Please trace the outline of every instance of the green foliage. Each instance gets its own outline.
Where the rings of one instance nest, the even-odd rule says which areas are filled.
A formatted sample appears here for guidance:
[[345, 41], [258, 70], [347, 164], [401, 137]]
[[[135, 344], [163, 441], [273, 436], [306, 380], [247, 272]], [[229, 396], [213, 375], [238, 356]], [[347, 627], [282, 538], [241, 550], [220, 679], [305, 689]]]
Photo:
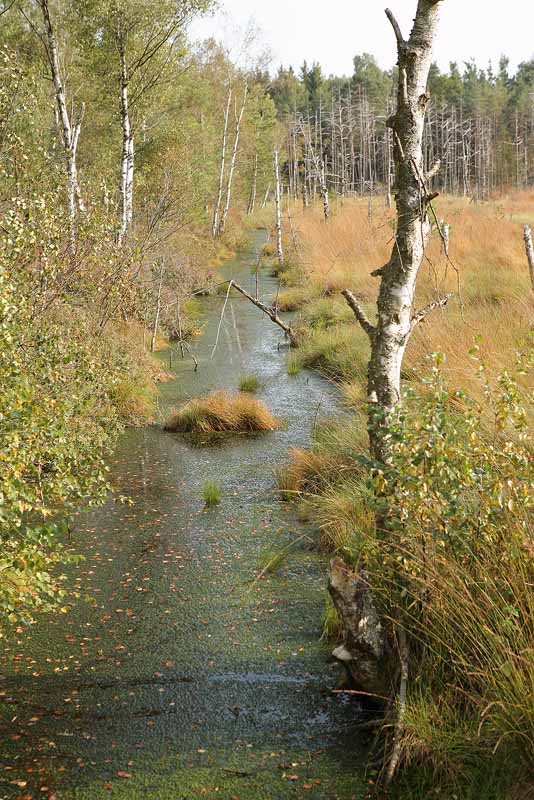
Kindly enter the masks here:
[[0, 263], [0, 310], [2, 341], [0, 352], [0, 534], [2, 545], [0, 560], [0, 623], [30, 621], [35, 610], [49, 610], [66, 596], [55, 566], [71, 558], [64, 552], [64, 542], [70, 513], [81, 505], [94, 503], [103, 499], [107, 490], [106, 469], [103, 458], [114, 423], [113, 409], [100, 406], [102, 395], [100, 367], [92, 354], [75, 341], [65, 340], [59, 327], [51, 326], [44, 330], [33, 330], [27, 307], [19, 301], [5, 268]]
[[375, 509], [383, 526], [377, 537], [369, 537], [363, 548], [374, 589], [387, 618], [407, 631], [412, 663], [417, 665], [404, 723], [403, 760], [406, 764], [428, 762], [446, 781], [471, 775], [473, 761], [491, 763], [495, 758], [519, 779], [531, 762], [534, 745], [534, 705], [532, 691], [534, 676], [534, 553], [533, 549], [534, 471], [530, 425], [534, 398], [528, 384], [534, 364], [532, 342], [519, 355], [516, 365], [491, 384], [475, 347], [471, 353], [484, 387], [484, 404], [477, 403], [465, 393], [449, 390], [436, 355], [433, 370], [420, 389], [407, 391], [403, 409], [391, 425], [389, 455], [386, 465], [374, 473]]
[[211, 507], [216, 505], [220, 502], [222, 494], [220, 486], [216, 482], [212, 481], [206, 481], [203, 486], [202, 494], [206, 506]]

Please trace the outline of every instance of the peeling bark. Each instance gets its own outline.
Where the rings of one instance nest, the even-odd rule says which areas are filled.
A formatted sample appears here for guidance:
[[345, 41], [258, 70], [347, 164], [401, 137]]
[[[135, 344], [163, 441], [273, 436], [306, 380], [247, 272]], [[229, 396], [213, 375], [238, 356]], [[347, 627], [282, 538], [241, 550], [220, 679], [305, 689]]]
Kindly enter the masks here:
[[340, 618], [344, 634], [344, 643], [333, 651], [333, 656], [343, 663], [354, 685], [363, 692], [375, 695], [379, 698], [388, 698], [393, 685], [394, 661], [386, 627], [382, 623], [373, 598], [367, 575], [364, 571], [358, 573], [352, 570], [339, 557], [331, 560], [328, 589]]
[[377, 321], [375, 326], [364, 326], [371, 343], [371, 356], [368, 369], [368, 397], [370, 404], [370, 443], [372, 455], [383, 463], [387, 457], [387, 423], [391, 413], [400, 400], [400, 383], [401, 367], [406, 346], [413, 327], [412, 312], [417, 278], [431, 230], [431, 225], [428, 211], [431, 200], [437, 195], [429, 193], [425, 177], [423, 143], [426, 110], [428, 103], [427, 85], [434, 39], [437, 30], [440, 0], [419, 0], [412, 32], [408, 40], [404, 39], [399, 25], [391, 11], [386, 10], [397, 40], [398, 69], [397, 110], [386, 122], [392, 131], [396, 181], [397, 228], [390, 261], [379, 272], [381, 281], [377, 303]]

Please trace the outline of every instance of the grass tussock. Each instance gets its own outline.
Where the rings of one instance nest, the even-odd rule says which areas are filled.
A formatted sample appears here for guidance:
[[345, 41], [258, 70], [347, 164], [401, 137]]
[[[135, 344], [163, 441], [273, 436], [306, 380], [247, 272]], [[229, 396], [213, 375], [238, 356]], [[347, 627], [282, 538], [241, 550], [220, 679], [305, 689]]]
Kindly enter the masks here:
[[222, 432], [252, 432], [271, 431], [280, 428], [280, 423], [262, 402], [246, 393], [237, 393], [233, 394], [226, 391], [217, 391], [208, 395], [191, 400], [173, 414], [165, 425], [165, 430], [172, 432], [185, 432], [205, 434], [210, 434]]
[[244, 375], [240, 377], [239, 384], [239, 391], [247, 393], [254, 393], [258, 391], [260, 387], [260, 382], [257, 376], [252, 374], [250, 375]]
[[263, 549], [259, 557], [258, 566], [261, 575], [274, 574], [280, 570], [287, 560], [291, 551], [287, 546], [279, 549], [272, 547], [267, 547]]
[[321, 623], [322, 632], [321, 635], [321, 640], [328, 642], [336, 642], [340, 640], [342, 636], [342, 628], [341, 621], [328, 591], [325, 595], [325, 606]]
[[204, 483], [202, 491], [203, 498], [206, 506], [208, 507], [212, 507], [216, 505], [220, 502], [222, 494], [220, 486], [216, 482], [209, 480]]
[[294, 287], [286, 290], [280, 293], [276, 299], [276, 303], [277, 307], [280, 312], [294, 312], [304, 307], [311, 299], [311, 292], [305, 287]]

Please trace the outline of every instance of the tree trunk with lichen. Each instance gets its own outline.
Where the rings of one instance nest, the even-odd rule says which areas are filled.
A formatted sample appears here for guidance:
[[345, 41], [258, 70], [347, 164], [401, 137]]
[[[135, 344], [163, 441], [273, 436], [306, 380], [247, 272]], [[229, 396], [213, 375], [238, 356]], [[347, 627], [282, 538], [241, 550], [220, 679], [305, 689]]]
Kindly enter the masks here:
[[423, 140], [426, 111], [429, 100], [427, 85], [438, 21], [440, 0], [419, 0], [413, 28], [408, 40], [404, 40], [399, 26], [391, 11], [386, 10], [397, 40], [398, 67], [397, 110], [386, 122], [392, 133], [396, 179], [395, 184], [395, 198], [397, 213], [397, 227], [391, 256], [387, 264], [373, 274], [381, 279], [377, 305], [377, 323], [370, 324], [361, 308], [358, 320], [368, 335], [371, 343], [371, 356], [368, 368], [368, 395], [370, 407], [370, 442], [372, 456], [382, 463], [387, 457], [387, 423], [392, 411], [400, 401], [400, 379], [402, 363], [408, 340], [414, 327], [413, 305], [417, 278], [431, 230], [428, 206], [435, 195], [430, 194], [424, 169]]
[[[395, 168], [395, 197], [397, 216], [395, 240], [389, 262], [373, 274], [381, 279], [377, 305], [377, 323], [370, 322], [357, 297], [347, 290], [342, 292], [371, 343], [371, 353], [368, 368], [369, 433], [371, 455], [380, 465], [388, 461], [388, 425], [401, 397], [401, 367], [408, 339], [415, 328], [433, 309], [447, 305], [448, 294], [418, 311], [413, 308], [417, 278], [431, 230], [429, 211], [433, 196], [428, 189], [429, 176], [424, 171], [423, 137], [428, 100], [427, 85], [438, 18], [439, 0], [419, 0], [413, 28], [408, 40], [404, 40], [399, 26], [391, 11], [385, 11], [396, 35], [398, 56], [397, 110], [386, 122], [392, 133]], [[352, 571], [336, 558], [331, 565], [329, 589], [342, 623], [345, 643], [333, 653], [345, 664], [354, 683], [365, 692], [389, 695], [399, 669], [392, 644], [394, 638], [392, 625], [382, 620], [366, 575]], [[387, 534], [388, 513], [377, 515], [376, 524], [378, 537]], [[398, 691], [402, 696], [406, 688], [404, 678]], [[390, 765], [396, 766], [393, 754]], [[405, 676], [407, 668], [399, 671]]]

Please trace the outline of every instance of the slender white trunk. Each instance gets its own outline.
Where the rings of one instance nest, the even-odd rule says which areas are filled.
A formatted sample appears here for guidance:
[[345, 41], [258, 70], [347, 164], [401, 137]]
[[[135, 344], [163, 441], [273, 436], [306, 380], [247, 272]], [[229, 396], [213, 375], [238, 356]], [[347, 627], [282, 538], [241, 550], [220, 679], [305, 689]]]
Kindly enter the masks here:
[[227, 180], [226, 195], [225, 203], [219, 226], [219, 235], [223, 234], [225, 229], [226, 221], [230, 206], [231, 192], [234, 173], [237, 160], [241, 124], [245, 109], [248, 91], [248, 84], [245, 83], [243, 99], [239, 114], [235, 113], [235, 131], [234, 142]]
[[121, 219], [119, 235], [119, 241], [123, 241], [127, 234], [131, 225], [133, 214], [133, 191], [134, 169], [134, 143], [129, 110], [128, 75], [124, 42], [120, 41], [120, 76], [119, 80], [120, 96], [120, 109], [122, 133], [121, 173], [120, 182], [121, 210]]
[[534, 291], [534, 249], [530, 227], [526, 224], [524, 227], [524, 238], [527, 257], [529, 269], [530, 280], [533, 291]]
[[257, 189], [258, 158], [257, 151], [255, 154], [253, 174], [250, 194], [247, 209], [248, 216], [254, 212], [255, 208]]
[[261, 209], [265, 208], [269, 200], [269, 196], [271, 191], [271, 187], [269, 186], [268, 186], [265, 192], [261, 205]]
[[227, 138], [229, 116], [232, 93], [232, 89], [230, 87], [228, 95], [224, 118], [223, 133], [221, 149], [221, 160], [219, 176], [217, 196], [215, 201], [212, 228], [212, 237], [215, 238], [219, 235], [219, 221], [220, 209], [222, 198], [224, 181]]
[[150, 352], [154, 352], [155, 351], [161, 311], [161, 300], [163, 280], [165, 269], [163, 261], [160, 268], [155, 314], [151, 340]]
[[275, 194], [276, 231], [277, 237], [277, 255], [279, 263], [282, 264], [284, 259], [283, 252], [282, 232], [281, 211], [281, 189], [280, 182], [279, 159], [278, 149], [274, 149]]
[[38, 0], [42, 12], [47, 44], [46, 48], [53, 82], [56, 102], [56, 119], [59, 123], [63, 147], [67, 158], [67, 198], [69, 214], [73, 219], [76, 214], [76, 209], [83, 212], [85, 208], [81, 194], [77, 175], [76, 158], [79, 138], [84, 111], [83, 104], [77, 123], [72, 123], [68, 113], [65, 92], [61, 77], [57, 42], [50, 15], [48, 0]]
[[447, 296], [414, 315], [413, 310], [416, 282], [431, 228], [428, 210], [434, 195], [429, 192], [424, 168], [423, 139], [426, 110], [429, 98], [427, 91], [428, 76], [432, 58], [432, 50], [438, 22], [440, 0], [418, 0], [417, 14], [409, 40], [404, 40], [399, 26], [391, 11], [386, 11], [397, 38], [398, 66], [397, 111], [386, 123], [392, 129], [396, 175], [396, 188], [397, 224], [395, 240], [390, 259], [386, 265], [373, 274], [381, 276], [377, 307], [377, 325], [371, 324], [355, 298], [350, 302], [360, 323], [371, 340], [371, 355], [368, 371], [368, 389], [370, 408], [370, 441], [372, 454], [379, 462], [387, 458], [387, 422], [391, 412], [400, 401], [401, 366], [408, 340], [413, 329], [432, 309], [447, 303]]
[[323, 212], [326, 223], [328, 220], [330, 215], [329, 198], [329, 193], [327, 184], [326, 180], [325, 169], [325, 165], [323, 160], [321, 166], [320, 174], [320, 178], [321, 194], [323, 202]]

